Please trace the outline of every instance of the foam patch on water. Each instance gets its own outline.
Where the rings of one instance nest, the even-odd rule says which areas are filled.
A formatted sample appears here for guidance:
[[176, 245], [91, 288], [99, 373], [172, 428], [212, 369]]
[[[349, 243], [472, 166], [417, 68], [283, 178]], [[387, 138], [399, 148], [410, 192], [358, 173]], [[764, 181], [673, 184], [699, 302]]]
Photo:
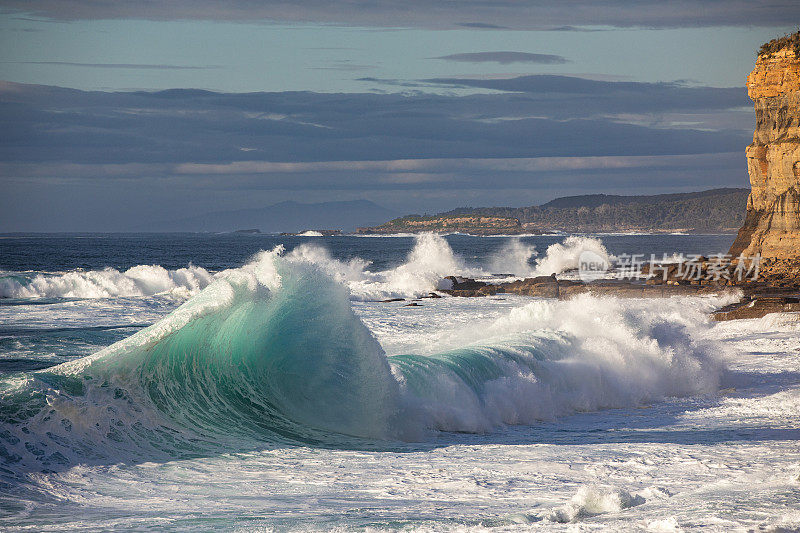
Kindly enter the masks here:
[[608, 513], [616, 513], [645, 503], [645, 498], [637, 494], [632, 494], [624, 489], [592, 487], [585, 486], [580, 488], [573, 498], [565, 505], [552, 511], [548, 516], [549, 521], [564, 523], [574, 523], [586, 518]]

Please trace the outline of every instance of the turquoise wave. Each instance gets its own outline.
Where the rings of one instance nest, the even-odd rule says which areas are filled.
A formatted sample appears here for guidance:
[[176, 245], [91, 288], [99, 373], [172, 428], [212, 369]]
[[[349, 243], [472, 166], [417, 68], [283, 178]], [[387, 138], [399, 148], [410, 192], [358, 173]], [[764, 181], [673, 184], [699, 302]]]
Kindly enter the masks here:
[[[87, 358], [39, 372], [15, 375], [0, 381], [0, 467], [5, 471], [53, 469], [83, 462], [171, 459], [271, 444], [348, 445], [349, 438], [379, 440], [420, 440], [433, 431], [487, 431], [502, 424], [530, 423], [576, 411], [632, 405], [664, 396], [713, 391], [718, 374], [706, 355], [680, 328], [642, 319], [638, 314], [614, 309], [622, 329], [592, 345], [585, 337], [560, 330], [539, 314], [503, 336], [432, 355], [397, 355], [389, 357], [352, 309], [346, 287], [333, 281], [312, 264], [286, 260], [278, 250], [261, 254], [252, 263], [221, 278], [159, 322]], [[537, 302], [541, 306], [562, 305], [555, 302]]]

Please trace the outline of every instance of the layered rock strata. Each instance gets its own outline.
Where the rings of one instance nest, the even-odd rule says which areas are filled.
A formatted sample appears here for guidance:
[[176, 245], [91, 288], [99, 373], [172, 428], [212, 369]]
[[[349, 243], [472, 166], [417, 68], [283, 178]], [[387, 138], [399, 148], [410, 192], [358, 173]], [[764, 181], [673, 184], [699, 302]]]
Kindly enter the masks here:
[[[735, 257], [739, 255], [751, 256], [758, 255], [775, 260], [800, 260], [800, 32], [765, 44], [760, 51], [754, 69], [747, 78], [748, 94], [755, 104], [756, 127], [752, 144], [746, 149], [751, 191], [748, 201], [746, 220], [729, 252]], [[764, 274], [771, 275], [768, 263]]]

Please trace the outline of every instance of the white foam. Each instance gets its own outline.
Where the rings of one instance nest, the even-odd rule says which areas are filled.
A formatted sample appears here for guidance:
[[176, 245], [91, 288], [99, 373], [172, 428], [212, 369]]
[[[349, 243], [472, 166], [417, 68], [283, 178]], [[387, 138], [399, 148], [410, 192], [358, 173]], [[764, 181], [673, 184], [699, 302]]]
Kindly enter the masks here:
[[511, 274], [515, 276], [526, 277], [534, 275], [535, 270], [529, 261], [537, 255], [536, 246], [524, 243], [518, 238], [511, 238], [501, 248], [489, 258], [487, 266], [490, 272], [496, 274]]
[[[447, 328], [452, 311], [444, 309], [439, 317], [421, 317], [420, 322], [429, 325], [428, 334], [418, 335], [410, 323], [408, 329], [381, 330], [378, 339], [390, 346], [393, 352], [430, 354], [437, 360], [454, 350], [462, 372], [484, 374], [481, 353], [497, 368], [498, 378], [488, 381], [478, 390], [460, 373], [437, 371], [422, 397], [409, 396], [414, 410], [423, 413], [423, 425], [440, 430], [475, 432], [490, 431], [501, 425], [529, 424], [542, 420], [550, 420], [576, 412], [645, 405], [668, 397], [714, 394], [718, 387], [723, 365], [716, 359], [717, 346], [703, 340], [703, 333], [711, 326], [706, 313], [718, 303], [710, 299], [667, 299], [655, 310], [651, 300], [600, 298], [585, 295], [568, 301], [538, 300], [513, 309], [498, 318], [482, 319], [479, 314], [465, 326]], [[434, 325], [439, 329], [435, 335], [429, 334]], [[383, 335], [391, 336], [384, 342]]]
[[582, 519], [608, 513], [615, 513], [645, 503], [646, 499], [637, 494], [632, 494], [624, 489], [583, 486], [567, 504], [552, 511], [548, 517], [551, 521], [563, 523], [573, 523]]
[[404, 263], [394, 268], [375, 272], [367, 270], [371, 263], [356, 257], [347, 262], [335, 260], [325, 248], [307, 243], [299, 245], [286, 255], [287, 260], [297, 263], [307, 262], [316, 265], [328, 275], [349, 287], [353, 300], [379, 300], [398, 297], [411, 297], [423, 295], [436, 289], [439, 282], [444, 276], [469, 271], [455, 254], [447, 242], [442, 236], [430, 233], [415, 235], [415, 243]]
[[0, 297], [11, 298], [100, 298], [146, 296], [173, 292], [178, 295], [194, 294], [209, 284], [213, 278], [212, 274], [203, 268], [190, 265], [185, 268], [170, 271], [159, 265], [137, 265], [123, 272], [112, 268], [87, 271], [73, 271], [61, 273], [37, 273], [27, 282], [21, 281], [24, 275], [8, 276], [0, 279]]
[[577, 269], [579, 265], [579, 256], [585, 251], [592, 251], [608, 263], [609, 257], [607, 250], [600, 239], [578, 236], [569, 236], [561, 243], [557, 243], [549, 246], [544, 257], [536, 262], [535, 271], [536, 275], [544, 275], [559, 274], [568, 270]]

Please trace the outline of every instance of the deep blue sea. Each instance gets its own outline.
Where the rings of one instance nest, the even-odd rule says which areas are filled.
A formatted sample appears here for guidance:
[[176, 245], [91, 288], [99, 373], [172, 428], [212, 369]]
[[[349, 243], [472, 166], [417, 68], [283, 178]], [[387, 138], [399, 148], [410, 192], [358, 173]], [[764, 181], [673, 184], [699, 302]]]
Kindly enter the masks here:
[[[147, 234], [66, 234], [0, 235], [0, 269], [7, 271], [58, 271], [79, 269], [88, 270], [109, 267], [124, 269], [143, 264], [158, 264], [170, 270], [193, 264], [213, 271], [241, 266], [258, 251], [271, 249], [280, 243], [290, 250], [302, 243], [315, 243], [329, 250], [332, 257], [346, 261], [357, 257], [372, 262], [372, 270], [385, 270], [403, 263], [414, 246], [414, 237], [355, 237], [351, 236], [315, 237], [281, 236], [266, 234]], [[600, 237], [610, 254], [651, 254], [694, 253], [701, 254], [726, 253], [735, 235], [604, 235]], [[455, 253], [469, 261], [478, 263], [503, 247], [509, 237], [476, 237], [455, 234], [444, 237]], [[518, 238], [520, 242], [533, 245], [543, 252], [550, 245], [564, 240], [564, 236], [543, 235]]]

